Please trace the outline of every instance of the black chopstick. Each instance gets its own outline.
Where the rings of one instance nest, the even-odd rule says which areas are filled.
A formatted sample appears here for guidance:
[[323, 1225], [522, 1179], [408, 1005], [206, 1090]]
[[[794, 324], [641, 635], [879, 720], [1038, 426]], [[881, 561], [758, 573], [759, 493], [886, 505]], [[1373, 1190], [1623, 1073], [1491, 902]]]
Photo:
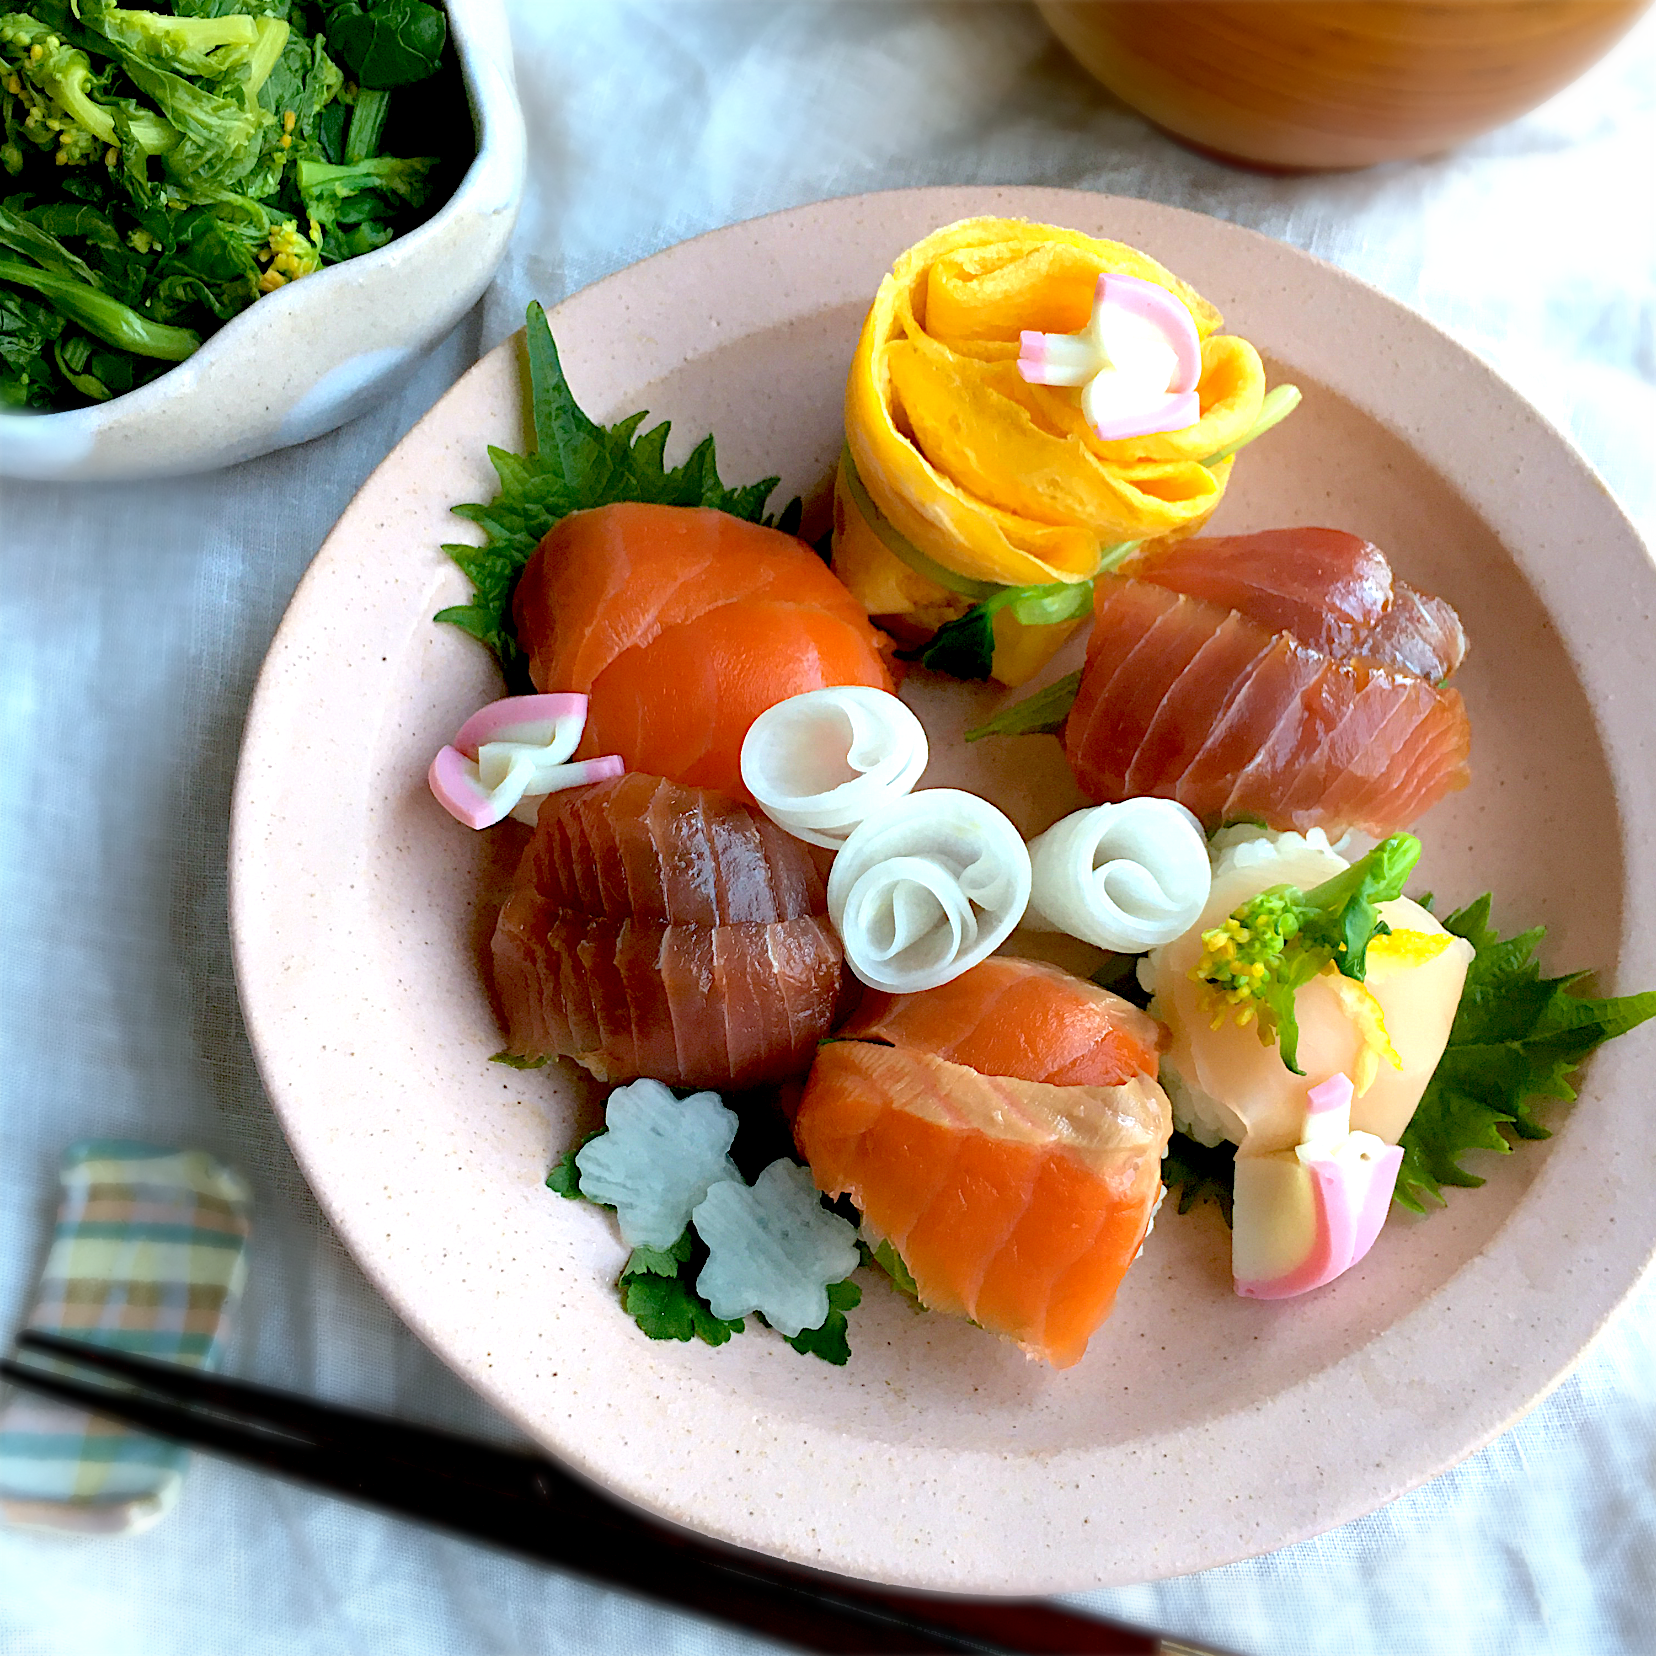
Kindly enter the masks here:
[[1176, 1652], [1219, 1655], [1032, 1601], [961, 1599], [891, 1592], [713, 1543], [631, 1513], [546, 1460], [456, 1436], [35, 1331], [24, 1331], [17, 1342], [22, 1351], [74, 1363], [114, 1382], [114, 1387], [34, 1365], [0, 1361], [0, 1374], [15, 1383], [172, 1439], [599, 1579], [611, 1585], [734, 1624], [803, 1649], [868, 1656], [931, 1652], [976, 1652], [983, 1656], [1148, 1656]]

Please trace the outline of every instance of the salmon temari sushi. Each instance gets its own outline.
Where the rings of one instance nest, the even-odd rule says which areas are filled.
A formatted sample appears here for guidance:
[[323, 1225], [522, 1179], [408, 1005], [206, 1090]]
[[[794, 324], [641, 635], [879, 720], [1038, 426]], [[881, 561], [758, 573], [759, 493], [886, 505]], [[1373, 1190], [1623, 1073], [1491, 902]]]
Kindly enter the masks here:
[[740, 776], [740, 746], [754, 718], [779, 701], [828, 686], [859, 685], [892, 690], [884, 640], [860, 605], [804, 542], [718, 510], [626, 502], [567, 515], [547, 534], [526, 566], [512, 603], [515, 623], [537, 689], [590, 697], [580, 758], [617, 753], [631, 769], [750, 800]]
[[929, 1310], [966, 1316], [1058, 1368], [1073, 1365], [1110, 1311], [1120, 1282], [1143, 1242], [1162, 1191], [1159, 1166], [1172, 1129], [1169, 1104], [1155, 1079], [1159, 1027], [1146, 1015], [1111, 993], [1045, 964], [995, 957], [939, 988], [908, 996], [870, 995], [839, 1038], [821, 1047], [795, 1118], [795, 1140], [825, 1194], [850, 1196], [870, 1229], [895, 1247]]

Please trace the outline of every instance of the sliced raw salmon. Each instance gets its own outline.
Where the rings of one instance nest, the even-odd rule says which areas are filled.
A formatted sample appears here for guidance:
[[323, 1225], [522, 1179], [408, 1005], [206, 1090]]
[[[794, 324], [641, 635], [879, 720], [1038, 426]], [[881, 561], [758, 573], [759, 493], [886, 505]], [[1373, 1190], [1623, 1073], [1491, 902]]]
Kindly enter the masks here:
[[1468, 780], [1469, 726], [1460, 694], [1440, 686], [1465, 655], [1465, 636], [1451, 606], [1395, 580], [1384, 556], [1369, 543], [1335, 530], [1304, 529], [1176, 541], [1095, 582], [1094, 624], [1079, 690], [1063, 734], [1066, 752], [1082, 790], [1101, 802], [1149, 794], [1178, 800], [1209, 824], [1252, 816], [1277, 829], [1358, 828], [1380, 837], [1395, 831]]
[[568, 515], [545, 537], [524, 570], [513, 603], [514, 619], [536, 686], [590, 695], [582, 756], [617, 752], [630, 768], [746, 798], [739, 771], [740, 744], [757, 713], [797, 693], [843, 683], [893, 688], [883, 640], [855, 599], [803, 541], [716, 510], [624, 503]]
[[848, 986], [840, 943], [828, 919], [823, 884], [807, 850], [754, 809], [720, 794], [636, 774], [547, 797], [491, 940], [493, 974], [513, 1053], [526, 1058], [569, 1056], [608, 1083], [648, 1077], [681, 1087], [742, 1088], [803, 1074], [842, 1003]]
[[1075, 1364], [1113, 1305], [1118, 1285], [1142, 1244], [1161, 1191], [1160, 1162], [1172, 1128], [1168, 1102], [1150, 1074], [1136, 1073], [1119, 1086], [1071, 1086], [989, 1075], [924, 1051], [846, 1040], [824, 1045], [811, 1072], [795, 1124], [796, 1141], [825, 1193], [850, 1195], [870, 1227], [896, 1247], [928, 1309], [968, 1316], [1058, 1368]]
[[855, 1016], [840, 1030], [841, 1035], [922, 1051], [986, 1074], [1056, 1085], [1114, 1086], [1139, 1073], [1156, 1074], [1161, 1027], [1149, 1016], [1111, 992], [1044, 963], [995, 955], [937, 989], [904, 996], [867, 991]]

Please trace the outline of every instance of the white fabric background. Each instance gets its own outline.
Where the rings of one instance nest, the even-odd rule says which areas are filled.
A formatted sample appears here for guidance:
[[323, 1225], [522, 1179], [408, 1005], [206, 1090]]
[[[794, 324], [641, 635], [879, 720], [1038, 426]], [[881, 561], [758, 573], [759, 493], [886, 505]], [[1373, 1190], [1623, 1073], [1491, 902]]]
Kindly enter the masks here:
[[[1334, 178], [1274, 180], [1235, 172], [1184, 152], [1092, 87], [1023, 5], [516, 2], [514, 28], [531, 144], [530, 198], [500, 283], [397, 400], [327, 439], [199, 480], [120, 487], [4, 486], [0, 589], [0, 1328], [18, 1323], [47, 1235], [58, 1150], [81, 1133], [127, 1133], [208, 1147], [250, 1172], [260, 1201], [254, 1270], [235, 1367], [262, 1380], [485, 1433], [507, 1429], [406, 1332], [358, 1274], [315, 1209], [264, 1103], [237, 1017], [224, 914], [225, 823], [240, 726], [259, 661], [297, 578], [358, 483], [479, 350], [518, 326], [528, 297], [551, 301], [645, 254], [716, 225], [827, 196], [916, 183], [1031, 182], [1152, 196], [1246, 223], [1352, 269], [1459, 334], [1573, 435], [1647, 533], [1656, 530], [1656, 17], [1545, 109], [1446, 158]], [[1093, 1609], [1254, 1653], [1631, 1653], [1656, 1649], [1656, 1291], [1646, 1285], [1549, 1401], [1491, 1447], [1412, 1495], [1320, 1539], [1204, 1575], [1089, 1595]], [[195, 1463], [178, 1511], [148, 1536], [85, 1543], [0, 1533], [0, 1652], [5, 1656], [426, 1653], [736, 1652], [758, 1643], [210, 1461]]]

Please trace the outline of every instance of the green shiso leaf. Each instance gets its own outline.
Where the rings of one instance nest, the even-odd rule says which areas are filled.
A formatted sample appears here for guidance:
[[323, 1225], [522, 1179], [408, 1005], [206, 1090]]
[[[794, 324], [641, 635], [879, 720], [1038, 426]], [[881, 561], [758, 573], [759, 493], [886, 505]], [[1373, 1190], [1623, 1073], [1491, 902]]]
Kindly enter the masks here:
[[[770, 524], [763, 510], [779, 479], [772, 477], [744, 487], [726, 488], [718, 475], [713, 437], [707, 436], [680, 466], [668, 470], [663, 457], [670, 427], [666, 421], [640, 434], [645, 412], [635, 413], [607, 428], [596, 425], [578, 407], [565, 377], [542, 306], [529, 304], [526, 329], [535, 453], [520, 456], [491, 446], [489, 454], [502, 486], [492, 502], [459, 505], [454, 512], [481, 526], [487, 538], [482, 546], [451, 544], [443, 547], [473, 583], [472, 601], [440, 611], [434, 619], [461, 627], [494, 652], [512, 694], [532, 691], [526, 656], [517, 642], [510, 604], [520, 574], [543, 537], [568, 513], [623, 501], [715, 508], [747, 521]], [[783, 521], [798, 521], [791, 506]]]
[[1489, 924], [1490, 898], [1488, 894], [1443, 920], [1447, 930], [1472, 942], [1475, 950], [1446, 1050], [1400, 1142], [1405, 1150], [1395, 1200], [1412, 1211], [1425, 1213], [1427, 1200], [1443, 1205], [1442, 1185], [1477, 1186], [1485, 1181], [1462, 1167], [1461, 1157], [1473, 1148], [1510, 1152], [1509, 1133], [1529, 1140], [1551, 1136], [1534, 1112], [1541, 1099], [1574, 1100], [1572, 1073], [1596, 1047], [1656, 1016], [1656, 992], [1600, 999], [1575, 994], [1572, 987], [1585, 973], [1543, 979], [1533, 953], [1546, 933], [1540, 926], [1503, 940]]
[[1227, 1226], [1232, 1225], [1235, 1145], [1225, 1142], [1209, 1147], [1179, 1131], [1174, 1131], [1162, 1164], [1162, 1180], [1177, 1203], [1177, 1211], [1182, 1215], [1202, 1199], [1212, 1200], [1217, 1204]]

